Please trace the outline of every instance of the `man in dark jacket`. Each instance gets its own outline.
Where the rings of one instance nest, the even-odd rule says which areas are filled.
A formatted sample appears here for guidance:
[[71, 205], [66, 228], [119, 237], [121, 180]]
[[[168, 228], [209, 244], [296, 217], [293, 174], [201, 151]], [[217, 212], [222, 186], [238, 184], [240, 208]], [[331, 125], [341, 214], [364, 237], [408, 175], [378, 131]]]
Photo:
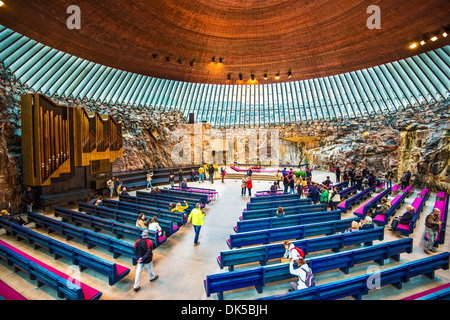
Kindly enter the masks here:
[[441, 225], [442, 223], [440, 219], [440, 209], [436, 208], [434, 208], [433, 212], [428, 215], [425, 222], [426, 240], [424, 246], [424, 251], [425, 253], [436, 252], [436, 249], [434, 249], [434, 244], [437, 238], [438, 233]]
[[27, 210], [27, 212], [31, 212], [34, 204], [34, 191], [28, 186], [25, 191], [22, 199], [26, 206]]
[[340, 182], [340, 178], [341, 172], [339, 167], [337, 167], [335, 172], [336, 176], [336, 183], [339, 183]]
[[389, 230], [391, 231], [395, 231], [396, 230], [398, 225], [400, 224], [407, 225], [411, 222], [415, 214], [415, 208], [410, 205], [409, 204], [406, 208], [407, 211], [404, 213], [399, 217], [395, 217], [392, 222], [391, 227]]
[[211, 183], [213, 184], [214, 182], [214, 171], [215, 173], [213, 165], [210, 165], [208, 170], [210, 178]]
[[137, 266], [135, 279], [134, 290], [137, 291], [140, 289], [139, 283], [140, 281], [140, 276], [142, 272], [143, 268], [147, 269], [150, 277], [150, 281], [155, 281], [159, 276], [154, 274], [153, 267], [153, 253], [152, 248], [153, 242], [148, 238], [149, 230], [143, 230], [140, 238], [135, 242], [134, 247], [134, 252], [137, 262]]

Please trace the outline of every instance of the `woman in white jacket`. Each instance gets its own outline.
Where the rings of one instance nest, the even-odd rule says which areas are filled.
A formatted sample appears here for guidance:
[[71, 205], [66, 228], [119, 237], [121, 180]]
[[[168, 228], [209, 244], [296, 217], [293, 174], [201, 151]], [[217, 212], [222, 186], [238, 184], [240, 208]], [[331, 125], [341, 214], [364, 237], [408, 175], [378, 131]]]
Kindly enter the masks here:
[[159, 236], [163, 235], [162, 234], [162, 230], [159, 224], [156, 216], [154, 216], [150, 222], [148, 226], [148, 230], [152, 230], [157, 231]]
[[294, 260], [291, 260], [289, 267], [290, 273], [298, 277], [298, 282], [292, 282], [290, 283], [291, 287], [288, 291], [293, 291], [302, 289], [307, 288], [306, 282], [307, 272], [311, 272], [311, 270], [304, 259], [300, 257], [297, 261], [297, 264], [298, 268], [294, 270]]

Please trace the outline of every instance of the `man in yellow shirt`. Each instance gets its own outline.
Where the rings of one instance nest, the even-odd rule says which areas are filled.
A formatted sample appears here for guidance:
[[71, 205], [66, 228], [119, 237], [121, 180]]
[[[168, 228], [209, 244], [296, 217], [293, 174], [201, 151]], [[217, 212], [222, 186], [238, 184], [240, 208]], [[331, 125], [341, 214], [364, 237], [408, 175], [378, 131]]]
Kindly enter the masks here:
[[204, 169], [201, 167], [200, 166], [198, 170], [199, 176], [199, 183], [205, 182], [204, 181]]
[[194, 246], [197, 246], [201, 243], [198, 240], [200, 232], [201, 227], [203, 224], [203, 219], [205, 215], [200, 209], [201, 205], [197, 203], [195, 208], [190, 213], [188, 218], [188, 222], [191, 222], [194, 228], [195, 234], [194, 242]]

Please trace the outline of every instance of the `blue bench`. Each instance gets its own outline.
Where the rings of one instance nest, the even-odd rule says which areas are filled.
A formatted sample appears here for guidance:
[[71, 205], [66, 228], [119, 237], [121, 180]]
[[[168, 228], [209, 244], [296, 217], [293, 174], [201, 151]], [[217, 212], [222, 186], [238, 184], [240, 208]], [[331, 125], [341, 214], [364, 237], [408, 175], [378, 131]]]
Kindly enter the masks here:
[[362, 189], [362, 185], [360, 184], [356, 184], [340, 191], [339, 192], [339, 193], [341, 200], [344, 199], [348, 198], [350, 195], [359, 192], [357, 191]]
[[[358, 264], [374, 261], [380, 265], [384, 265], [384, 260], [391, 258], [399, 262], [401, 253], [411, 253], [413, 248], [413, 243], [412, 238], [408, 238], [362, 248], [305, 259], [306, 262], [317, 278], [317, 273], [338, 269], [347, 275], [350, 268]], [[220, 300], [223, 300], [223, 292], [233, 290], [249, 287], [255, 287], [258, 293], [262, 293], [262, 288], [269, 283], [288, 279], [297, 278], [297, 276], [292, 275], [289, 270], [289, 262], [247, 269], [242, 271], [233, 271], [206, 276], [204, 283], [206, 293], [208, 297], [212, 294], [217, 293]]]
[[[306, 255], [310, 253], [325, 250], [331, 250], [334, 252], [338, 252], [343, 248], [347, 246], [365, 243], [372, 245], [372, 241], [377, 240], [382, 241], [384, 238], [384, 227], [377, 227], [377, 228], [352, 232], [336, 234], [319, 237], [315, 237], [301, 240], [291, 241], [295, 246], [302, 249]], [[231, 250], [221, 251], [217, 259], [220, 268], [228, 267], [231, 272], [235, 265], [257, 262], [264, 266], [269, 260], [282, 258], [285, 253], [285, 249], [282, 243], [271, 244]]]
[[[108, 231], [114, 234], [118, 239], [122, 239], [124, 237], [131, 237], [134, 241], [139, 238], [144, 229], [136, 226], [123, 223], [112, 220], [96, 217], [98, 216], [83, 213], [59, 207], [54, 207], [54, 215], [57, 217], [61, 217], [63, 222], [71, 222], [78, 226], [86, 224], [96, 232], [104, 230]], [[159, 236], [157, 232], [153, 230], [149, 230], [149, 239], [154, 243], [154, 247], [158, 247], [167, 240], [167, 237]]]
[[374, 208], [377, 204], [381, 202], [382, 197], [387, 197], [391, 194], [392, 190], [392, 188], [387, 188], [387, 189], [383, 191], [376, 196], [367, 203], [356, 210], [352, 213], [359, 217], [363, 219], [367, 214], [368, 212]]
[[[316, 204], [296, 206], [282, 206], [284, 212], [286, 216], [290, 215], [294, 215], [298, 214], [325, 211], [327, 208], [326, 204], [322, 203], [323, 204]], [[254, 219], [269, 218], [275, 216], [277, 211], [278, 207], [274, 208], [270, 208], [248, 211], [243, 211], [242, 215], [239, 220], [249, 220]]]
[[348, 187], [348, 181], [343, 181], [338, 183], [330, 186], [333, 188], [336, 187], [338, 188], [338, 192], [343, 190], [344, 189]]
[[250, 203], [255, 203], [266, 202], [270, 201], [277, 202], [288, 200], [291, 200], [300, 199], [300, 194], [284, 194], [280, 195], [271, 195], [256, 197], [251, 197], [250, 199]]
[[16, 237], [17, 240], [27, 240], [29, 243], [34, 245], [34, 249], [45, 248], [52, 254], [53, 254], [55, 259], [62, 257], [68, 258], [75, 265], [79, 265], [81, 272], [88, 268], [108, 277], [110, 287], [129, 274], [130, 269], [112, 262], [103, 259], [83, 251], [41, 234], [34, 231], [2, 219], [0, 219], [0, 226], [6, 230], [7, 235]]
[[159, 219], [163, 219], [167, 221], [171, 221], [179, 227], [185, 223], [184, 212], [171, 212], [171, 210], [154, 207], [130, 202], [113, 200], [109, 199], [103, 199], [102, 201], [105, 208], [113, 209], [138, 214], [143, 213], [147, 216], [155, 216]]
[[[177, 196], [190, 199], [195, 200], [198, 202], [205, 203], [210, 203], [212, 196], [211, 198], [205, 193], [192, 192], [186, 191], [182, 189], [174, 189], [160, 188], [160, 191], [162, 195], [167, 194], [165, 195]], [[139, 195], [136, 196], [140, 196], [145, 193], [146, 194], [150, 194], [149, 192], [139, 191]]]
[[346, 297], [352, 297], [359, 300], [370, 291], [367, 285], [375, 275], [380, 281], [380, 286], [376, 288], [392, 285], [400, 290], [402, 288], [402, 284], [408, 282], [411, 278], [423, 275], [433, 280], [435, 271], [440, 269], [447, 270], [449, 267], [449, 262], [450, 252], [445, 252], [440, 254], [406, 263], [396, 266], [384, 269], [378, 272], [374, 272], [319, 285], [312, 287], [290, 292], [274, 295], [258, 299], [259, 300], [334, 300]]
[[88, 230], [77, 227], [33, 212], [27, 212], [28, 222], [34, 222], [37, 228], [42, 228], [47, 229], [49, 233], [56, 232], [65, 236], [67, 241], [73, 239], [78, 239], [87, 245], [87, 248], [90, 249], [96, 246], [106, 248], [108, 252], [112, 253], [113, 257], [115, 259], [123, 255], [131, 258], [133, 265], [136, 265], [136, 260], [134, 252], [134, 244]]
[[353, 196], [338, 205], [338, 208], [344, 213], [345, 213], [349, 210], [356, 204], [360, 203], [360, 202], [368, 197], [370, 197], [376, 186], [372, 186], [367, 188]]
[[98, 300], [103, 293], [79, 281], [74, 282], [70, 276], [61, 272], [54, 268], [21, 251], [5, 242], [0, 240], [0, 256], [9, 266], [13, 266], [15, 274], [21, 271], [25, 272], [32, 281], [36, 280], [38, 289], [39, 288], [45, 285], [54, 290], [59, 298], [65, 298], [71, 300]]
[[416, 222], [420, 217], [420, 215], [425, 205], [430, 193], [428, 189], [424, 188], [418, 195], [415, 199], [411, 205], [411, 206], [415, 208], [415, 211], [414, 216], [410, 223], [408, 225], [402, 224], [397, 225], [397, 230], [402, 234], [408, 236], [414, 232]]
[[197, 198], [187, 197], [182, 195], [178, 195], [157, 193], [153, 193], [142, 191], [136, 191], [136, 197], [155, 200], [156, 201], [169, 203], [174, 202], [172, 203], [177, 203], [179, 202], [183, 204], [185, 200], [191, 208], [195, 207], [196, 204], [200, 202], [204, 205], [207, 202], [202, 202]]
[[277, 208], [280, 206], [284, 207], [291, 206], [297, 206], [308, 205], [312, 204], [312, 200], [309, 198], [305, 198], [301, 199], [288, 200], [280, 201], [268, 201], [253, 203], [247, 203], [247, 205], [245, 211], [249, 211], [256, 210], [271, 208]]
[[[131, 212], [105, 207], [90, 205], [85, 203], [79, 202], [78, 205], [78, 211], [97, 216], [103, 218], [109, 219], [128, 224], [135, 226], [137, 220], [140, 213], [136, 212]], [[173, 225], [173, 221], [160, 218], [160, 216], [156, 215], [158, 218], [158, 222], [164, 235], [167, 237], [179, 230], [179, 227]], [[156, 214], [154, 214], [143, 212], [147, 217], [152, 217]], [[181, 217], [182, 213], [178, 213], [177, 217]]]
[[267, 218], [248, 220], [238, 221], [236, 226], [234, 227], [234, 231], [238, 233], [241, 232], [248, 232], [252, 231], [276, 228], [280, 228], [298, 225], [302, 225], [321, 222], [332, 221], [341, 219], [341, 210], [335, 210], [333, 211], [324, 211], [313, 213], [305, 213], [297, 215], [292, 215], [277, 217]]
[[377, 216], [373, 219], [373, 223], [375, 223], [378, 225], [387, 225], [390, 219], [400, 207], [401, 206], [412, 191], [412, 189], [407, 190], [409, 191], [402, 192], [398, 194], [397, 195], [390, 203], [391, 203], [391, 208], [385, 213], [387, 214], [377, 214]]
[[277, 241], [282, 241], [292, 239], [302, 239], [311, 236], [327, 234], [332, 234], [344, 231], [351, 226], [352, 221], [359, 221], [359, 218], [350, 218], [350, 219], [331, 221], [298, 226], [262, 230], [256, 231], [231, 234], [229, 239], [226, 242], [230, 249], [237, 247], [237, 248], [247, 246], [261, 244], [266, 244]]

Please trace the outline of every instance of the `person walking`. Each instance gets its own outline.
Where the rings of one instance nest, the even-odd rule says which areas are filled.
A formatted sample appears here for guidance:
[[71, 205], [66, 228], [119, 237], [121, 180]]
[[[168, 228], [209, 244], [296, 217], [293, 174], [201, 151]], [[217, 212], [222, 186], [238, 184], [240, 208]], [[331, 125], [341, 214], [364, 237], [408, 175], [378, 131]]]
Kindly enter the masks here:
[[226, 170], [222, 167], [221, 168], [221, 173], [222, 183], [224, 183], [224, 179], [226, 174]]
[[113, 196], [114, 190], [114, 183], [113, 178], [110, 178], [106, 183], [108, 188], [110, 192], [110, 198], [114, 197]]
[[244, 176], [241, 181], [241, 196], [245, 196], [246, 195], [247, 183], [247, 178], [248, 177]]
[[385, 176], [387, 188], [393, 187], [392, 186], [392, 181], [394, 177], [393, 173], [390, 171], [388, 171]]
[[148, 171], [146, 176], [147, 180], [147, 184], [146, 189], [147, 191], [149, 187], [152, 188], [153, 188], [152, 185], [151, 181], [152, 181], [153, 172], [149, 171]]
[[178, 173], [178, 178], [179, 182], [178, 180], [179, 187], [181, 187], [181, 183], [182, 183], [184, 179], [183, 176], [183, 172], [181, 168]]
[[248, 190], [248, 196], [251, 197], [252, 181], [251, 177], [249, 176], [246, 183], [246, 186]]
[[169, 177], [169, 182], [171, 186], [171, 188], [174, 188], [174, 181], [175, 177], [174, 176], [173, 171], [171, 171]]
[[290, 175], [289, 184], [290, 190], [289, 194], [295, 194], [295, 184], [294, 175], [292, 175], [291, 177]]
[[210, 178], [211, 184], [214, 184], [214, 174], [215, 170], [213, 165], [211, 164], [208, 170]]
[[336, 183], [339, 183], [340, 182], [340, 178], [341, 172], [339, 167], [337, 167], [335, 171], [336, 177]]
[[195, 233], [194, 242], [194, 246], [197, 246], [201, 243], [198, 241], [199, 237], [201, 228], [203, 224], [203, 220], [205, 215], [201, 210], [201, 206], [198, 202], [195, 207], [190, 213], [188, 217], [188, 222], [192, 223]]
[[134, 252], [137, 262], [136, 274], [135, 276], [134, 291], [138, 291], [140, 288], [140, 277], [143, 269], [146, 269], [148, 272], [150, 277], [150, 281], [156, 280], [159, 276], [154, 273], [153, 266], [153, 252], [152, 248], [153, 244], [151, 240], [148, 238], [149, 230], [143, 230], [140, 238], [135, 242], [134, 247]]
[[203, 183], [204, 181], [204, 172], [205, 172], [203, 167], [200, 166], [198, 170], [199, 176], [199, 183]]
[[277, 187], [280, 188], [280, 181], [284, 180], [283, 179], [282, 172], [281, 174], [280, 170], [277, 170], [276, 174], [275, 175]]
[[441, 212], [439, 208], [434, 208], [434, 210], [426, 217], [425, 226], [426, 236], [427, 236], [424, 247], [424, 252], [428, 254], [429, 254], [431, 250], [432, 252], [436, 252], [436, 249], [434, 249], [434, 245], [442, 222], [439, 217]]

